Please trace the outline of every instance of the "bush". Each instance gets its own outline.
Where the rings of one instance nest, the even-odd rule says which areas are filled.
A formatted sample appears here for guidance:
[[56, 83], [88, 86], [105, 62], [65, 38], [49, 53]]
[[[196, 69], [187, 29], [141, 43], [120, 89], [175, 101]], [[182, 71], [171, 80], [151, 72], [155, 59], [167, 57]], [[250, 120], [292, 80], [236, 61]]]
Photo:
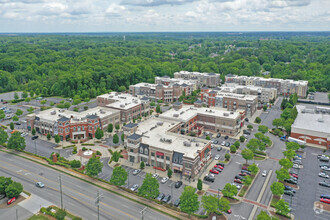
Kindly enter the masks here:
[[246, 138], [244, 137], [246, 136], [240, 136], [240, 141], [243, 142], [244, 142]]
[[70, 166], [73, 168], [80, 168], [81, 166], [81, 162], [78, 160], [73, 160], [70, 162]]
[[230, 158], [230, 154], [226, 153], [225, 155], [225, 159], [228, 161]]
[[253, 129], [253, 126], [251, 125], [247, 125], [247, 128], [251, 130]]
[[57, 220], [63, 220], [65, 218], [66, 214], [66, 212], [64, 210], [60, 209], [59, 208], [56, 212], [55, 216]]
[[77, 147], [75, 146], [72, 152], [72, 154], [76, 154], [77, 152]]
[[235, 141], [234, 144], [237, 149], [240, 147], [240, 142], [239, 141]]
[[259, 124], [261, 122], [261, 118], [260, 117], [256, 117], [255, 121], [254, 122]]
[[101, 156], [103, 154], [99, 151], [96, 151], [96, 155]]
[[44, 207], [43, 206], [40, 210], [41, 213], [46, 213], [47, 211], [48, 210]]
[[230, 148], [230, 152], [232, 153], [236, 153], [237, 149], [235, 145], [231, 145]]
[[210, 136], [206, 136], [206, 140], [211, 140]]
[[86, 151], [87, 149], [88, 148], [84, 147], [83, 146], [82, 151]]

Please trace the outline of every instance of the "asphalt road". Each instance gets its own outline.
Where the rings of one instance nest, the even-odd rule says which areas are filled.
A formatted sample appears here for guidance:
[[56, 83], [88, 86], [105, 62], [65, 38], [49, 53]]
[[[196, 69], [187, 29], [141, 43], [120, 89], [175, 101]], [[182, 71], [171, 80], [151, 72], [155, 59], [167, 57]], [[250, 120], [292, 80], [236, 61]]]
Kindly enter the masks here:
[[[54, 170], [7, 153], [0, 152], [0, 159], [1, 163], [0, 175], [11, 177], [16, 181], [22, 182], [24, 189], [35, 195], [38, 196], [48, 202], [55, 205], [60, 206], [59, 179], [60, 174], [62, 179], [63, 199], [63, 205], [65, 209], [85, 219], [97, 219], [97, 210], [94, 203], [98, 190], [102, 196], [102, 200], [100, 204], [100, 219], [141, 219], [140, 211], [145, 207], [119, 196], [98, 188], [90, 184]], [[171, 218], [148, 208], [144, 215], [144, 219], [171, 219]], [[41, 189], [35, 187], [35, 182], [41, 181], [45, 184], [45, 188]], [[0, 219], [6, 219], [7, 213], [5, 208], [0, 211]]]

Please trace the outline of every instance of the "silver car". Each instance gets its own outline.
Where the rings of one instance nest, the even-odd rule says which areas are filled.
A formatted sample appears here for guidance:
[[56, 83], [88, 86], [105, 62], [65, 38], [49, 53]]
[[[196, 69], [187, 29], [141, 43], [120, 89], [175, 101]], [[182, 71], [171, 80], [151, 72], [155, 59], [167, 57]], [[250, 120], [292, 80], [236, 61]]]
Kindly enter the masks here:
[[329, 178], [329, 175], [323, 172], [321, 172], [317, 175], [320, 177], [325, 178]]
[[44, 186], [44, 183], [40, 182], [38, 182], [37, 181], [36, 186], [40, 188], [44, 188], [45, 184]]
[[139, 185], [137, 184], [135, 184], [131, 186], [130, 189], [132, 191], [136, 191], [139, 187]]

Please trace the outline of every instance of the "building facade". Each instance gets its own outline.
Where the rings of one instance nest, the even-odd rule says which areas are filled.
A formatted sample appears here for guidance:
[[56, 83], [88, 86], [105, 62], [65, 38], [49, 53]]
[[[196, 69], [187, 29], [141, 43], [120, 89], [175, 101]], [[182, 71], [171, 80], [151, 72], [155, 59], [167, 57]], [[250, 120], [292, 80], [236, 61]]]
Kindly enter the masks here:
[[287, 96], [292, 94], [297, 93], [298, 97], [302, 98], [306, 97], [308, 88], [308, 81], [304, 81], [300, 80], [296, 81], [288, 79], [267, 78], [257, 77], [238, 76], [236, 75], [228, 74], [225, 78], [225, 82], [228, 83], [233, 83], [246, 86], [256, 86], [266, 88], [275, 88], [277, 89], [277, 93], [283, 95]]
[[181, 78], [187, 80], [197, 80], [199, 83], [199, 87], [202, 88], [203, 86], [212, 87], [216, 87], [221, 84], [220, 74], [212, 73], [205, 73], [195, 72], [182, 71], [178, 72], [175, 72], [174, 74], [174, 78]]

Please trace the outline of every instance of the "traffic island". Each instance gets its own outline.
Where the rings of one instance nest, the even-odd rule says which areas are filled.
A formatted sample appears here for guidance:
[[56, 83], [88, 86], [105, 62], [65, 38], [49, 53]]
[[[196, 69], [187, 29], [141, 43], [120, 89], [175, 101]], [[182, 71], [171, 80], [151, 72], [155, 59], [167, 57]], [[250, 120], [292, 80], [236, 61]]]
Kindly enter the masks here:
[[317, 200], [314, 204], [314, 211], [317, 212], [317, 211], [321, 213], [324, 211], [330, 213], [330, 204], [328, 204], [318, 201]]
[[61, 210], [61, 209], [55, 206], [50, 206], [46, 208], [41, 208], [39, 212], [28, 219], [29, 220], [38, 220], [57, 219], [67, 219], [76, 220], [80, 220], [83, 218], [74, 215], [69, 212], [65, 210]]
[[283, 220], [294, 219], [294, 216], [289, 214], [290, 215], [285, 216], [275, 212], [276, 211], [270, 211], [271, 215], [276, 218], [279, 219]]

